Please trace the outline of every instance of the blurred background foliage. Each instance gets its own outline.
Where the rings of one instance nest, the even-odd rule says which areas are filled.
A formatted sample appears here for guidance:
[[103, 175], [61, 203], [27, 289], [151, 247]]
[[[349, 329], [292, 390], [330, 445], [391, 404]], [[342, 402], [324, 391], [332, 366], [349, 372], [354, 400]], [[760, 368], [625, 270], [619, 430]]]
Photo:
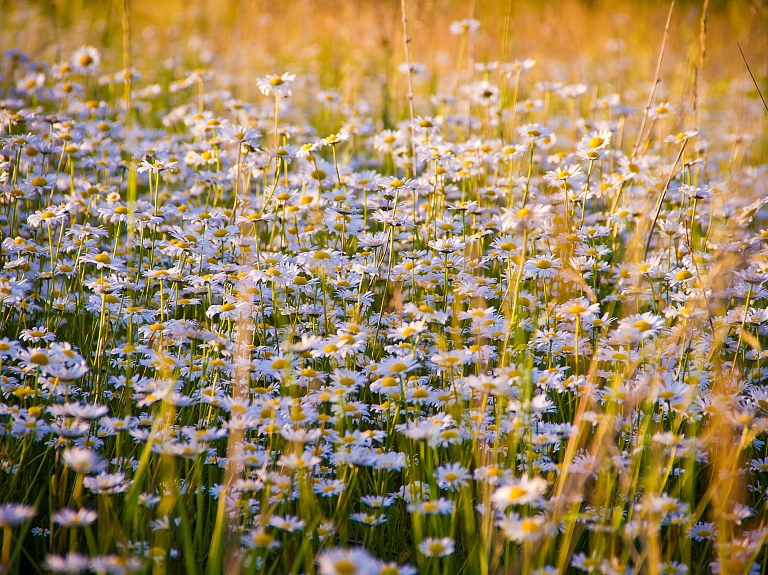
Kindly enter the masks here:
[[[316, 106], [316, 91], [333, 88], [347, 104], [363, 100], [380, 113], [378, 127], [387, 127], [407, 116], [406, 77], [396, 69], [404, 60], [399, 0], [128, 0], [50, 0], [46, 1], [0, 0], [3, 19], [0, 47], [21, 49], [36, 61], [65, 60], [79, 45], [90, 44], [103, 51], [102, 71], [116, 71], [122, 67], [124, 10], [128, 8], [133, 66], [142, 73], [142, 83], [167, 84], [195, 68], [215, 71], [214, 87], [230, 89], [236, 97], [257, 99], [256, 78], [267, 73], [293, 72], [300, 76], [292, 106]], [[448, 32], [451, 21], [474, 16], [482, 25], [470, 41], [461, 80], [480, 79], [482, 73], [473, 70], [472, 63], [533, 58], [539, 63], [531, 72], [529, 87], [542, 80], [587, 84], [590, 90], [582, 106], [613, 93], [621, 93], [623, 101], [636, 106], [645, 100], [656, 64], [669, 2], [645, 0], [494, 0], [407, 0], [412, 61], [424, 65], [426, 73], [416, 75], [416, 113], [435, 113], [428, 96], [449, 89], [456, 72], [458, 38]], [[704, 0], [677, 0], [655, 102], [668, 100], [680, 109], [680, 129], [693, 127], [689, 117], [696, 87], [703, 104], [702, 129], [711, 121], [714, 130], [725, 121], [731, 133], [750, 129], [746, 106], [762, 106], [737, 48], [740, 42], [759, 84], [765, 87], [768, 67], [768, 3], [761, 0], [709, 0], [706, 27], [706, 55], [702, 76], [695, 81], [701, 53], [701, 16]]]

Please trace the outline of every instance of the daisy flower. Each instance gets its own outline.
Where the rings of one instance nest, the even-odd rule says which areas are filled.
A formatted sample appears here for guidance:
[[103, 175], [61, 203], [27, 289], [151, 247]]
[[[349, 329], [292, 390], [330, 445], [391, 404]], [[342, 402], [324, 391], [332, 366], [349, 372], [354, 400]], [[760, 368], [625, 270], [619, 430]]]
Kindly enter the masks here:
[[55, 573], [74, 574], [80, 573], [89, 569], [91, 565], [91, 558], [76, 552], [70, 552], [63, 556], [52, 554], [47, 555], [43, 564], [45, 569], [49, 570]]
[[53, 514], [52, 518], [55, 523], [64, 527], [79, 527], [92, 524], [97, 520], [97, 513], [94, 511], [86, 509], [72, 510], [74, 509], [62, 509]]
[[454, 541], [450, 538], [426, 538], [418, 546], [420, 552], [427, 557], [444, 557], [452, 554], [455, 549]]
[[475, 19], [464, 19], [455, 21], [450, 24], [449, 29], [450, 33], [454, 35], [473, 34], [480, 28], [480, 22]]
[[471, 478], [469, 471], [458, 463], [441, 465], [437, 470], [437, 484], [443, 489], [454, 491], [466, 486]]
[[562, 186], [562, 183], [576, 176], [582, 172], [581, 166], [576, 164], [570, 164], [572, 165], [567, 165], [560, 169], [553, 171], [548, 171], [543, 178], [552, 186]]
[[86, 449], [75, 447], [65, 449], [62, 455], [63, 464], [81, 474], [89, 474], [99, 472], [105, 468], [105, 464], [96, 451], [90, 449]]
[[560, 261], [554, 256], [547, 254], [538, 255], [533, 258], [526, 261], [523, 268], [523, 272], [526, 278], [542, 278], [546, 279], [555, 277], [559, 273], [560, 265]]
[[37, 326], [32, 328], [22, 330], [19, 336], [20, 339], [24, 341], [29, 341], [33, 343], [37, 343], [41, 341], [50, 342], [55, 340], [56, 338], [55, 334], [50, 332], [43, 326]]
[[368, 551], [362, 548], [351, 548], [347, 549], [339, 548], [335, 548], [323, 552], [317, 556], [317, 562], [320, 575], [378, 575], [379, 571], [377, 561]]
[[270, 74], [265, 77], [257, 79], [257, 85], [259, 89], [263, 94], [268, 96], [273, 95], [277, 97], [288, 98], [291, 94], [290, 83], [296, 79], [296, 75], [291, 73], [286, 72], [281, 75]]
[[71, 60], [73, 70], [80, 73], [92, 73], [99, 69], [101, 59], [99, 51], [94, 47], [86, 45], [81, 47], [73, 53]]
[[34, 507], [28, 505], [13, 503], [8, 503], [6, 504], [0, 505], [0, 527], [4, 527], [4, 528], [16, 526], [35, 516], [37, 513]]
[[492, 501], [495, 507], [503, 511], [510, 506], [527, 505], [539, 506], [543, 503], [542, 495], [546, 491], [548, 484], [544, 479], [537, 477], [531, 479], [523, 477], [497, 489], [492, 496]]

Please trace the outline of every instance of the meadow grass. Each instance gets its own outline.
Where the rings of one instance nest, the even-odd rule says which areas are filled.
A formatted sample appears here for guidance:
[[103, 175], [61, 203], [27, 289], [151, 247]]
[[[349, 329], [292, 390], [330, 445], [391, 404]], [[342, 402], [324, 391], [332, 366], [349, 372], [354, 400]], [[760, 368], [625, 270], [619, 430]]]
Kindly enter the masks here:
[[768, 430], [768, 288], [768, 142], [766, 135], [765, 5], [745, 2], [414, 2], [156, 3], [127, 1], [6, 5], [0, 68], [0, 479], [1, 573], [380, 574], [755, 574], [766, 573]]

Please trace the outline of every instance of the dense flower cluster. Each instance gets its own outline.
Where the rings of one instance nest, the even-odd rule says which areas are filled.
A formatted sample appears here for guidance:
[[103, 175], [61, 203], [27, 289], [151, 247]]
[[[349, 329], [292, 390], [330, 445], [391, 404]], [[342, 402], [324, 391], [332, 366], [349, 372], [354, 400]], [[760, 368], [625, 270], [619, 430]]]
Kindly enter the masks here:
[[[256, 82], [265, 98], [255, 103], [207, 89], [210, 73], [196, 71], [168, 86], [142, 85], [138, 72], [102, 75], [100, 51], [86, 46], [50, 67], [14, 54], [13, 85], [0, 100], [0, 391], [0, 526], [31, 553], [25, 558], [4, 548], [2, 564], [30, 560], [55, 573], [126, 573], [169, 562], [186, 569], [228, 562], [250, 572], [316, 572], [326, 574], [501, 573], [520, 563], [526, 572], [648, 573], [758, 573], [765, 539], [767, 397], [768, 247], [762, 208], [768, 201], [766, 166], [742, 165], [744, 133], [704, 142], [668, 103], [653, 104], [645, 134], [629, 137], [644, 112], [611, 94], [576, 108], [588, 86], [524, 82], [534, 61], [478, 64], [478, 80], [433, 98], [433, 115], [416, 116], [385, 130], [363, 102], [344, 105], [336, 92], [317, 95], [339, 111], [335, 133], [318, 133], [290, 103], [298, 84], [295, 74], [269, 75]], [[467, 19], [450, 27], [455, 35], [472, 35], [480, 23]], [[132, 98], [108, 97], [131, 78]]]

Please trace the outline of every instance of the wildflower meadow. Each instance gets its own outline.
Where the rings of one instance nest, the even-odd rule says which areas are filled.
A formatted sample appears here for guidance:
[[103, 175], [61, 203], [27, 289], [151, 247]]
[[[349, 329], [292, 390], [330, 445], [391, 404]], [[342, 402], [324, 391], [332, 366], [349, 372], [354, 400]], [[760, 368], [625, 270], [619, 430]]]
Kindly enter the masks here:
[[273, 2], [21, 1], [0, 5], [0, 573], [262, 575], [557, 575], [755, 575], [768, 573], [768, 121], [768, 7], [761, 1], [322, 0]]

